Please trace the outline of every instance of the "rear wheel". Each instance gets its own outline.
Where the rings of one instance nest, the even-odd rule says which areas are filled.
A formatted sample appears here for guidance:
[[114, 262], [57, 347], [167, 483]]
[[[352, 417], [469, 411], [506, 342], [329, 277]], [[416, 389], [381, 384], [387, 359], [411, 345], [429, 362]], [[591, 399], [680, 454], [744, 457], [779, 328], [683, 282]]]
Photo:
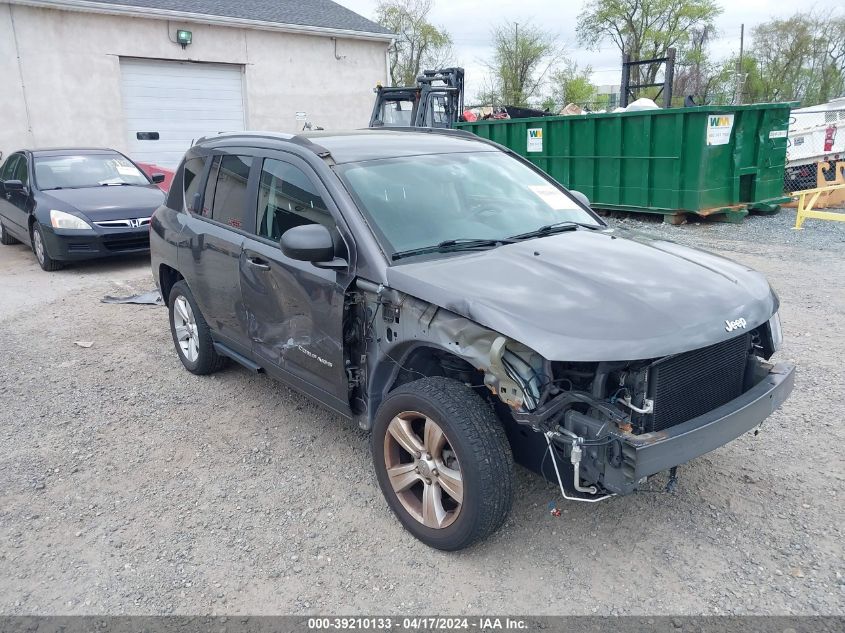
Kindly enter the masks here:
[[9, 234], [4, 225], [0, 222], [0, 244], [5, 245], [12, 245], [20, 242]]
[[45, 243], [40, 225], [36, 222], [32, 227], [32, 248], [38, 262], [43, 270], [50, 272], [61, 269], [63, 265], [62, 262], [55, 260], [50, 256]]
[[189, 288], [184, 280], [180, 280], [172, 287], [168, 301], [171, 331], [175, 347], [183, 366], [192, 373], [202, 375], [213, 373], [226, 365], [228, 359], [215, 351], [209, 326], [200, 311]]
[[457, 381], [439, 377], [429, 377], [400, 386], [387, 397], [379, 409], [372, 433], [371, 448], [378, 481], [388, 504], [404, 526], [417, 538], [429, 546], [444, 550], [458, 550], [490, 535], [503, 523], [511, 506], [513, 482], [513, 460], [504, 430], [489, 404], [469, 387]]

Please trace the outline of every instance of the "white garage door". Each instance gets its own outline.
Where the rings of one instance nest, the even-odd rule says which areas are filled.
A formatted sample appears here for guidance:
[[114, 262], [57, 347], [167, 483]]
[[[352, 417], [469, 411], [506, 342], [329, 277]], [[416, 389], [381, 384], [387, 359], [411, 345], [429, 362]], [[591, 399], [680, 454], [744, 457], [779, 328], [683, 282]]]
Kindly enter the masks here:
[[137, 161], [175, 169], [192, 142], [204, 136], [244, 129], [243, 73], [241, 66], [214, 64], [126, 59], [121, 59], [122, 93], [125, 122], [129, 137], [128, 141], [129, 155]]

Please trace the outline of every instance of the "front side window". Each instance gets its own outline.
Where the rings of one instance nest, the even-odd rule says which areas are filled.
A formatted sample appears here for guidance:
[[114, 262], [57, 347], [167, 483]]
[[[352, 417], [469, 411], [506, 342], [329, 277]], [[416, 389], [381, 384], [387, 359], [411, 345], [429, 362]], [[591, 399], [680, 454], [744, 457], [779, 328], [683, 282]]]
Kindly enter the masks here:
[[25, 185], [27, 185], [29, 180], [28, 171], [28, 165], [26, 157], [23, 155], [19, 155], [19, 158], [15, 167], [15, 170], [12, 177], [14, 179], [19, 180]]
[[529, 232], [551, 224], [569, 221], [603, 226], [595, 216], [578, 205], [560, 185], [516, 159], [499, 151], [413, 156], [353, 163], [336, 168], [342, 180], [353, 195], [388, 252], [397, 252], [434, 245], [447, 240], [475, 239], [498, 240]]
[[197, 211], [194, 207], [196, 195], [199, 191], [201, 177], [205, 163], [204, 158], [191, 158], [185, 162], [183, 171], [184, 203], [184, 208], [193, 213]]
[[149, 179], [127, 158], [117, 153], [106, 153], [104, 154], [88, 154], [35, 157], [34, 161], [35, 181], [41, 190], [59, 189], [73, 189], [125, 185], [146, 186], [150, 184]]
[[223, 224], [239, 229], [244, 228], [247, 209], [247, 187], [252, 158], [248, 156], [225, 155], [216, 159], [209, 177], [203, 204], [203, 215]]
[[300, 169], [288, 163], [282, 161], [267, 159], [264, 163], [261, 174], [258, 199], [256, 233], [260, 236], [277, 242], [285, 231], [299, 225], [320, 223], [328, 227], [334, 226], [334, 222], [313, 181]]
[[13, 180], [16, 166], [21, 155], [19, 154], [12, 154], [5, 162], [2, 169], [0, 172], [0, 179], [4, 180]]

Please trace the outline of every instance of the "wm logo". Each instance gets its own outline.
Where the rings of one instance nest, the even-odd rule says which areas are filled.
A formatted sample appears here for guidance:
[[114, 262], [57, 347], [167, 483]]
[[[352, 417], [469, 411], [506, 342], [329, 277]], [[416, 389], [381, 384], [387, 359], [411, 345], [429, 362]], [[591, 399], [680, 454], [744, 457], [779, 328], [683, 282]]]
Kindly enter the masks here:
[[710, 119], [710, 127], [722, 127], [729, 126], [731, 123], [729, 117], [725, 116], [711, 116]]

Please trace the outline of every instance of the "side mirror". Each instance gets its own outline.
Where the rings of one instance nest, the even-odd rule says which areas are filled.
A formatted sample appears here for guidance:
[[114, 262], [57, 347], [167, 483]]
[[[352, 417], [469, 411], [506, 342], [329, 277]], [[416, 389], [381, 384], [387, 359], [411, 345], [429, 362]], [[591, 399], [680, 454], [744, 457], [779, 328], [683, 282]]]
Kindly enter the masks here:
[[570, 190], [569, 193], [578, 201], [584, 205], [589, 209], [591, 205], [589, 198], [583, 193], [579, 191], [575, 190]]
[[151, 179], [154, 184], [159, 184], [165, 181], [166, 176], [164, 175], [166, 174], [159, 173], [155, 173], [151, 175]]
[[3, 183], [6, 192], [24, 191], [24, 186], [22, 181], [18, 180], [8, 180]]
[[334, 244], [329, 230], [323, 224], [309, 224], [297, 226], [287, 230], [281, 237], [280, 246], [283, 254], [290, 259], [315, 263], [320, 262], [329, 262], [334, 260]]

